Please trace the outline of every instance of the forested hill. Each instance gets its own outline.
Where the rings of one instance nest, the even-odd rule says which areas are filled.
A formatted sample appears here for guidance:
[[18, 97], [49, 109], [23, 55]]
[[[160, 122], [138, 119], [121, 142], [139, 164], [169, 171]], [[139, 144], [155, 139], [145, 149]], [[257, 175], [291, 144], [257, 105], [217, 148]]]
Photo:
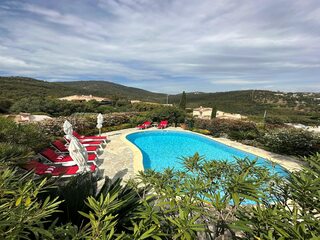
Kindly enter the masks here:
[[[244, 90], [242, 91], [237, 91], [210, 93], [203, 93], [199, 92], [187, 93], [187, 107], [191, 108], [200, 106], [209, 107], [217, 107], [218, 110], [249, 115], [263, 116], [265, 110], [267, 110], [269, 115], [278, 116], [291, 116], [296, 117], [303, 116], [318, 121], [320, 118], [320, 93], [288, 93], [260, 90]], [[114, 83], [105, 81], [84, 81], [62, 82], [48, 82], [29, 78], [19, 77], [0, 77], [0, 101], [10, 101], [12, 103], [26, 97], [49, 97], [53, 98], [71, 95], [92, 95], [111, 98], [114, 96], [124, 97], [130, 100], [135, 99], [151, 102], [165, 103], [167, 96], [166, 94], [152, 92], [136, 88], [129, 87]], [[169, 102], [178, 105], [181, 97], [181, 93], [176, 95], [169, 95]], [[180, 90], [183, 91], [183, 85]]]
[[105, 81], [83, 81], [61, 82], [49, 82], [23, 77], [0, 77], [0, 98], [5, 98], [12, 100], [33, 96], [39, 97], [43, 96], [50, 97], [62, 97], [70, 95], [90, 95], [105, 97], [111, 97], [116, 95], [121, 97], [125, 97], [129, 99], [139, 99], [147, 101], [157, 101], [164, 100], [166, 96], [165, 94], [155, 93], [137, 88], [129, 87], [114, 83]]

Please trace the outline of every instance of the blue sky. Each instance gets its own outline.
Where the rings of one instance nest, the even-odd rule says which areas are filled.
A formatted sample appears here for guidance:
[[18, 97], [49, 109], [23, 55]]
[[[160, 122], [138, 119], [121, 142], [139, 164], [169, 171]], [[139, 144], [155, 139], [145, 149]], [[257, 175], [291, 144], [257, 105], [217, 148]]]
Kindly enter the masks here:
[[320, 91], [320, 0], [257, 0], [253, 1], [223, 0], [130, 0], [32, 0], [26, 1], [0, 0], [0, 75], [7, 76], [15, 75], [33, 77], [50, 81], [97, 80], [105, 80], [158, 92], [175, 93], [183, 91], [201, 91], [210, 92], [247, 89], [265, 89], [289, 91]]

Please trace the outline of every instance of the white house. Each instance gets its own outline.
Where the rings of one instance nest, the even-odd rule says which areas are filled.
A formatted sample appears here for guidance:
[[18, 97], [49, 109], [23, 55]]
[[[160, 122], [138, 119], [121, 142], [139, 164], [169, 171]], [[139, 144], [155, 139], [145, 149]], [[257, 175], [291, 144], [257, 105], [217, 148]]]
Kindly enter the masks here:
[[216, 116], [216, 118], [225, 119], [231, 119], [238, 120], [245, 119], [248, 117], [244, 116], [240, 115], [241, 114], [228, 113], [220, 111], [217, 111]]
[[204, 119], [211, 119], [212, 109], [213, 108], [205, 108], [201, 106], [198, 108], [193, 109], [193, 116], [197, 118]]

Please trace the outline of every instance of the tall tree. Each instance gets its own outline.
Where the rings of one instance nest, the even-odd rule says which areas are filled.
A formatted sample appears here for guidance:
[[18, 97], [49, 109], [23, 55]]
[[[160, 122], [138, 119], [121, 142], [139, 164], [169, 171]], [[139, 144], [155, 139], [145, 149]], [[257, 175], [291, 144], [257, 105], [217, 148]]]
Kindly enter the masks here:
[[217, 111], [217, 107], [216, 106], [212, 106], [212, 108], [211, 119], [216, 118]]
[[180, 100], [179, 107], [179, 108], [184, 110], [186, 107], [186, 94], [184, 90], [183, 92]]

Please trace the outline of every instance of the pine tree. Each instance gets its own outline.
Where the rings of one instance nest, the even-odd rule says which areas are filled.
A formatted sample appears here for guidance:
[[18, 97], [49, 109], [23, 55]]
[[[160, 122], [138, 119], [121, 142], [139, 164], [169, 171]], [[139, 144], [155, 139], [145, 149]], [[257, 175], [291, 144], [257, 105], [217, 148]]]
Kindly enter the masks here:
[[186, 95], [185, 91], [183, 91], [179, 105], [179, 108], [185, 110], [186, 106]]
[[215, 106], [212, 107], [211, 119], [216, 118], [217, 111], [217, 107]]

